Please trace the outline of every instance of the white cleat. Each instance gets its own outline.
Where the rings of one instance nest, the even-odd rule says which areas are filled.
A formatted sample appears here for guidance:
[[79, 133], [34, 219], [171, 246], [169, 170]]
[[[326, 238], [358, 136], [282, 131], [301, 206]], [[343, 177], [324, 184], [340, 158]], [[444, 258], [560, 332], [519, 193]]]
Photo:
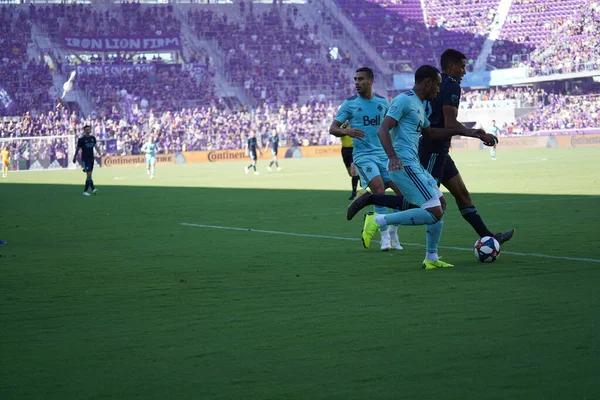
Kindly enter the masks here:
[[87, 192], [83, 192], [83, 194], [81, 195], [85, 196], [89, 196], [91, 195]]
[[277, 172], [281, 171], [283, 169], [281, 167], [277, 167]]
[[245, 173], [247, 176], [249, 172], [249, 168], [248, 167], [244, 167]]
[[392, 250], [392, 247], [389, 234], [386, 234], [381, 236], [381, 251], [388, 251]]
[[399, 241], [399, 239], [397, 233], [391, 233], [390, 236], [391, 241], [391, 245], [392, 249], [397, 250], [403, 250], [403, 248]]
[[256, 175], [260, 175], [261, 174], [257, 171], [253, 171], [255, 172], [252, 174]]
[[151, 174], [150, 179], [154, 179], [154, 175], [152, 175]]
[[94, 189], [93, 192], [94, 195], [96, 195], [98, 191], [97, 189]]
[[272, 168], [269, 166], [265, 169], [267, 169], [267, 171], [272, 172]]
[[150, 175], [150, 171], [148, 169], [147, 171], [147, 175]]

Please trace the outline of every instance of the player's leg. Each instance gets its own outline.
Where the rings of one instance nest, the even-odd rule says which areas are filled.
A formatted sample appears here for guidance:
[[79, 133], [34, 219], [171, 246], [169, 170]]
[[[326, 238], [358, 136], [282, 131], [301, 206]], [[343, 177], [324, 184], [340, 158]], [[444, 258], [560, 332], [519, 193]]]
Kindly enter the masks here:
[[150, 164], [150, 179], [153, 179], [155, 174], [155, 169], [156, 159], [155, 157], [151, 157]]
[[7, 177], [8, 175], [9, 167], [9, 163], [3, 163], [3, 177]]
[[281, 171], [281, 167], [279, 166], [278, 159], [278, 155], [277, 150], [274, 150], [274, 154], [273, 159], [278, 172]]
[[490, 149], [490, 153], [492, 160], [496, 160], [496, 145], [495, 145]]
[[[363, 188], [369, 188], [372, 193], [381, 194], [385, 194], [385, 185], [380, 172], [380, 167], [375, 159], [367, 157], [359, 157], [354, 161], [354, 166], [360, 178]], [[381, 228], [381, 250], [388, 251], [392, 249], [388, 228], [387, 226]], [[376, 214], [387, 214], [387, 207], [374, 206], [374, 210]]]
[[272, 167], [273, 165], [276, 161], [276, 157], [273, 149], [271, 147], [272, 158], [267, 168], [267, 169], [270, 173], [272, 171]]
[[146, 170], [148, 176], [150, 176], [150, 169], [151, 159], [150, 155], [146, 154], [145, 158], [146, 162]]
[[442, 183], [450, 192], [455, 199], [455, 201], [463, 218], [470, 224], [480, 237], [487, 236], [494, 236], [501, 244], [511, 239], [514, 234], [514, 229], [512, 228], [505, 232], [494, 235], [487, 227], [483, 221], [477, 209], [474, 205], [464, 182], [452, 159], [448, 156], [445, 165]]
[[357, 188], [359, 183], [359, 179], [358, 175], [355, 170], [353, 163], [353, 148], [346, 148], [342, 147], [341, 151], [342, 159], [343, 161], [349, 176], [351, 177], [351, 183], [352, 191], [349, 200], [353, 200], [356, 196]]
[[88, 163], [88, 167], [86, 173], [87, 174], [87, 178], [89, 181], [89, 187], [92, 189], [92, 193], [95, 194], [97, 193], [97, 189], [95, 187], [92, 176], [94, 165], [94, 159], [92, 158]]
[[255, 151], [252, 155], [251, 153], [252, 163], [253, 164], [251, 164], [254, 171], [253, 174], [255, 175], [259, 175], [259, 173], [257, 170], [257, 155]]

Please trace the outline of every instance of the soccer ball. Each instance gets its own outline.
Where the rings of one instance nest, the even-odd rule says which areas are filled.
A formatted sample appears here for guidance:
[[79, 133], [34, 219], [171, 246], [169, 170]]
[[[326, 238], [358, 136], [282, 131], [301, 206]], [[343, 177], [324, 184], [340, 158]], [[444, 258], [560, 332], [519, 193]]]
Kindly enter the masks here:
[[474, 245], [474, 254], [477, 259], [481, 262], [486, 263], [490, 263], [495, 261], [499, 257], [500, 253], [500, 245], [498, 241], [494, 238], [490, 236], [486, 236], [477, 240]]

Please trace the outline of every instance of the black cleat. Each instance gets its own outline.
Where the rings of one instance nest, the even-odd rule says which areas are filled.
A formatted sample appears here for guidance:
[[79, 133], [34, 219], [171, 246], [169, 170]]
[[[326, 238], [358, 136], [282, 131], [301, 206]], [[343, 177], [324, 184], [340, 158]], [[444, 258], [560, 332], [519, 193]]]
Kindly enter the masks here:
[[494, 238], [498, 241], [500, 245], [508, 241], [513, 237], [515, 233], [515, 230], [516, 229], [512, 228], [507, 231], [503, 233], [498, 233], [494, 235]]
[[356, 192], [353, 191], [351, 194], [351, 196], [347, 199], [350, 200], [354, 200], [356, 197]]
[[370, 192], [361, 189], [357, 193], [356, 197], [348, 207], [346, 217], [347, 215], [347, 220], [351, 220], [358, 212], [368, 205], [372, 204], [371, 199], [372, 194]]

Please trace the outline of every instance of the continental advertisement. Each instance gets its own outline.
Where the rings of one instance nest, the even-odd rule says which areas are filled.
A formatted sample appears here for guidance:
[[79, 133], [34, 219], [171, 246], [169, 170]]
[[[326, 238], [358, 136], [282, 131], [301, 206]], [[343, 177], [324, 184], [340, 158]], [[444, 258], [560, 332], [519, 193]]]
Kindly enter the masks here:
[[[130, 156], [108, 156], [102, 157], [101, 164], [102, 167], [110, 167], [129, 166], [133, 166], [145, 164], [146, 160], [144, 155], [132, 155]], [[174, 164], [174, 155], [170, 154], [156, 154], [156, 164]]]
[[[501, 137], [498, 145], [499, 149], [555, 148], [600, 147], [600, 134], [583, 134], [581, 135], [529, 136]], [[216, 150], [212, 151], [203, 151], [183, 152], [175, 154], [157, 155], [156, 160], [158, 164], [212, 163], [219, 162], [242, 161], [248, 160], [245, 150]], [[278, 151], [278, 158], [285, 158], [339, 157], [341, 153], [341, 145], [332, 145], [330, 146], [305, 146], [281, 147]], [[102, 167], [141, 165], [145, 164], [145, 155], [137, 156], [108, 156], [102, 158]], [[456, 137], [452, 141], [452, 151], [488, 149], [477, 139]], [[272, 157], [272, 153], [268, 150], [258, 155], [258, 160], [268, 160]]]

